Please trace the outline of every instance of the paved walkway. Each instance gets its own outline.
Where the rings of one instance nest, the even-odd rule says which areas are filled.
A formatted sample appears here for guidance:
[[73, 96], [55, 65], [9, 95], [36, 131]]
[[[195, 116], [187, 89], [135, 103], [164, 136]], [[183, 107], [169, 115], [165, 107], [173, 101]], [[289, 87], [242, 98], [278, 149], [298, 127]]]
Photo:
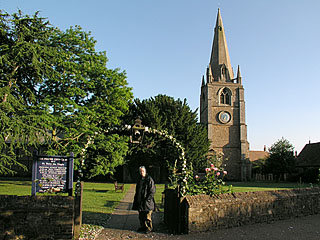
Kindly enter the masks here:
[[131, 210], [134, 196], [135, 186], [133, 183], [127, 193], [115, 209], [107, 223], [108, 228], [115, 229], [131, 230], [135, 230], [137, 227], [137, 211], [133, 211]]
[[152, 216], [154, 225], [154, 230], [152, 233], [146, 234], [136, 232], [139, 226], [138, 213], [139, 212], [131, 210], [135, 190], [135, 186], [133, 183], [125, 196], [113, 213], [103, 229], [96, 238], [96, 240], [107, 240], [130, 239], [166, 239], [193, 240], [197, 239], [201, 240], [216, 239], [241, 240], [302, 240], [306, 239], [311, 240], [320, 240], [320, 214], [305, 217], [295, 218], [273, 222], [274, 223], [264, 223], [219, 230], [211, 232], [183, 235], [174, 235], [168, 234], [163, 223], [163, 213], [159, 212], [155, 212]]
[[152, 216], [154, 228], [153, 233], [146, 234], [140, 233], [136, 231], [139, 227], [139, 220], [137, 211], [131, 210], [135, 192], [135, 184], [132, 184], [130, 188], [124, 197], [115, 209], [110, 218], [105, 225], [105, 229], [100, 232], [100, 233], [96, 238], [97, 240], [110, 239], [147, 239], [154, 238], [157, 234], [157, 239], [161, 236], [164, 238], [169, 235], [166, 234], [166, 229], [163, 223], [163, 212], [153, 212]]

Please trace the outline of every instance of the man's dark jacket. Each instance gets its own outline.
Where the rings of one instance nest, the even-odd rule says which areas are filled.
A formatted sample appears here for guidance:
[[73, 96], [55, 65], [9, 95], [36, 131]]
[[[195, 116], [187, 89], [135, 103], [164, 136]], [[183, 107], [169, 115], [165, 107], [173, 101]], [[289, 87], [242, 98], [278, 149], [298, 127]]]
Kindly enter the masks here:
[[148, 175], [147, 174], [145, 178], [140, 177], [140, 178], [136, 186], [136, 190], [134, 198], [134, 200], [132, 208], [133, 210], [144, 211], [148, 211], [155, 210], [155, 204], [154, 197], [156, 190], [156, 188], [153, 179]]

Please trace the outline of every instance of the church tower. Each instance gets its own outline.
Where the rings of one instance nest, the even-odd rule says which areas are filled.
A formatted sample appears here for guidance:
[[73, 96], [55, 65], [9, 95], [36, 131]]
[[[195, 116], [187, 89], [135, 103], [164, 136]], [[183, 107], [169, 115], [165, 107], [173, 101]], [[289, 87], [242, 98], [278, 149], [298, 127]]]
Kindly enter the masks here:
[[210, 149], [210, 154], [219, 153], [224, 153], [224, 159], [225, 168], [228, 172], [228, 179], [245, 181], [250, 179], [251, 173], [251, 165], [249, 159], [249, 144], [247, 140], [247, 126], [245, 120], [245, 112], [244, 89], [242, 83], [242, 79], [239, 65], [237, 71], [237, 75], [235, 78], [231, 64], [223, 25], [219, 8], [214, 32], [214, 36], [210, 61], [206, 71], [206, 78], [202, 76], [202, 82], [200, 100], [200, 122], [208, 127], [208, 138], [211, 142]]

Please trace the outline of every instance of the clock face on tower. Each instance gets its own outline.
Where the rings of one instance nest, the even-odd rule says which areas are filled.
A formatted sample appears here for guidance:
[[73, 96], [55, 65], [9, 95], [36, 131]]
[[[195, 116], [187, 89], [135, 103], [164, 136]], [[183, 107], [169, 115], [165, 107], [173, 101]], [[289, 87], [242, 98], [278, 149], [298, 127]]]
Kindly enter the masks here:
[[231, 119], [231, 117], [230, 113], [226, 111], [223, 111], [219, 113], [218, 116], [219, 121], [224, 124], [228, 123]]

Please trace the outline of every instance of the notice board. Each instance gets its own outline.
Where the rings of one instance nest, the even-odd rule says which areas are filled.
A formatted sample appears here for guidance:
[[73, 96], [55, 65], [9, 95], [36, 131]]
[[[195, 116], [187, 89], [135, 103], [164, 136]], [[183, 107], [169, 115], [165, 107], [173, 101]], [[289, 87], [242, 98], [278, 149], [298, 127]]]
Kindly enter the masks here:
[[68, 195], [72, 195], [73, 183], [73, 162], [74, 158], [72, 153], [68, 156], [56, 156], [38, 155], [35, 151], [34, 156], [32, 174], [32, 195], [36, 195], [36, 193], [45, 193], [47, 192], [52, 193], [65, 192], [70, 194]]

